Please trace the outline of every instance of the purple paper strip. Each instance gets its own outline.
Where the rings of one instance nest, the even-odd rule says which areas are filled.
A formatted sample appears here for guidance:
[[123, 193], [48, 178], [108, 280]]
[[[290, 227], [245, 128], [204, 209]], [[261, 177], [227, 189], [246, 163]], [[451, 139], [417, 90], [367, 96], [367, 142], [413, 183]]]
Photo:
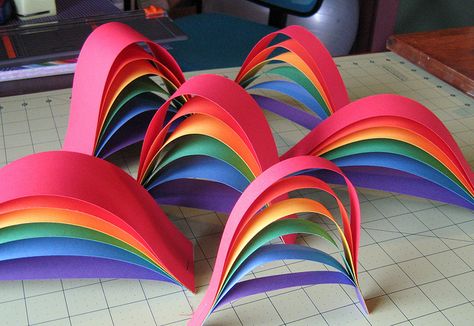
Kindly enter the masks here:
[[[352, 182], [355, 186], [415, 196], [438, 201], [463, 207], [470, 209], [474, 209], [474, 204], [468, 202], [454, 193], [429, 181], [398, 170], [371, 166], [372, 167], [349, 167], [341, 168], [346, 175]], [[336, 180], [339, 178], [322, 171], [318, 171], [317, 176], [330, 183], [341, 183], [341, 180]]]
[[71, 278], [122, 278], [145, 279], [156, 280], [170, 282], [169, 279], [160, 274], [136, 265], [130, 264], [115, 260], [111, 260], [100, 258], [77, 256], [47, 256], [43, 257], [36, 257], [8, 260], [0, 262], [0, 280], [7, 280], [46, 279]]
[[150, 192], [152, 196], [159, 204], [163, 204], [190, 207], [226, 213], [230, 213], [234, 205], [241, 193], [234, 189], [218, 183], [195, 179], [180, 179], [175, 181], [162, 184], [158, 187], [153, 188]]
[[260, 107], [281, 116], [302, 126], [309, 130], [311, 130], [318, 125], [321, 121], [319, 118], [304, 111], [300, 109], [295, 108], [285, 103], [264, 96], [258, 95], [252, 95]]
[[358, 288], [354, 286], [353, 282], [343, 273], [331, 271], [311, 271], [309, 272], [304, 272], [288, 274], [276, 275], [244, 281], [236, 284], [219, 303], [214, 309], [220, 306], [237, 300], [241, 298], [260, 293], [298, 286], [302, 286], [322, 284], [342, 284], [351, 285], [355, 290], [360, 303], [363, 308], [366, 309], [363, 298]]

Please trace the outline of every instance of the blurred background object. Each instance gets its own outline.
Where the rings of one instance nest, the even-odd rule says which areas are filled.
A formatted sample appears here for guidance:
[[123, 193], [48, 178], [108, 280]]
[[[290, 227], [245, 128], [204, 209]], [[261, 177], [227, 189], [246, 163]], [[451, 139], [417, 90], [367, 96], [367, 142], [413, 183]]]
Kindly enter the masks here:
[[56, 15], [56, 0], [14, 0], [15, 7], [17, 16], [23, 20], [33, 19], [43, 17], [52, 16]]
[[2, 25], [6, 23], [11, 17], [13, 13], [13, 10], [11, 0], [0, 0], [0, 25]]
[[[301, 17], [289, 14], [285, 25], [300, 25], [307, 28], [323, 41], [323, 42], [333, 56], [347, 55], [350, 51], [355, 39], [358, 30], [359, 0], [323, 0], [318, 11], [308, 17]], [[202, 12], [223, 13], [262, 24], [267, 24], [270, 11], [270, 9], [252, 2], [244, 0], [203, 0]], [[297, 1], [283, 1], [289, 3], [297, 3]], [[305, 2], [300, 0], [298, 3]]]
[[310, 0], [294, 1], [272, 0], [203, 0], [194, 2], [196, 9], [200, 14], [175, 18], [175, 24], [189, 36], [187, 41], [173, 44], [171, 52], [182, 66], [184, 70], [197, 70], [235, 66], [240, 65], [255, 43], [265, 35], [285, 26], [294, 24], [304, 26], [320, 38], [333, 56], [347, 55], [352, 47], [358, 30], [359, 0]]
[[[24, 21], [13, 15], [4, 25], [0, 26], [0, 96], [42, 91], [71, 87], [76, 59], [84, 42], [93, 29], [102, 24], [115, 21], [127, 24], [153, 41], [161, 44], [185, 39], [186, 37], [167, 16], [165, 11], [159, 11], [147, 16], [143, 10], [123, 11], [124, 2], [120, 0], [119, 6], [109, 0], [56, 0], [57, 15], [43, 17], [35, 17]], [[51, 12], [48, 6], [31, 10], [35, 13], [37, 9]], [[39, 3], [40, 1], [30, 0], [30, 2]]]
[[[13, 0], [0, 0], [0, 19], [2, 38], [0, 42], [0, 74], [9, 78], [23, 77], [32, 70], [30, 65], [20, 59], [25, 56], [36, 55], [35, 62], [42, 64], [33, 68], [44, 73], [49, 69], [55, 73], [66, 62], [69, 67], [69, 61], [55, 61], [55, 69], [50, 67], [52, 59], [67, 59], [73, 57], [92, 28], [105, 21], [118, 20], [128, 23], [145, 35], [162, 43], [186, 38], [180, 31], [179, 26], [187, 35], [187, 41], [169, 43], [165, 45], [185, 71], [239, 66], [256, 42], [264, 36], [286, 25], [296, 24], [304, 26], [320, 38], [333, 56], [373, 52], [386, 51], [386, 39], [393, 34], [474, 25], [474, 0], [252, 0], [37, 0], [28, 0], [34, 4], [45, 4], [41, 10], [50, 11], [47, 3], [56, 3], [57, 15], [21, 21], [16, 15], [11, 16]], [[50, 57], [61, 48], [65, 49], [76, 41], [73, 51], [62, 57]], [[53, 41], [41, 41], [38, 32], [55, 33]], [[153, 20], [143, 9], [152, 7], [163, 8], [153, 11]], [[62, 26], [70, 26], [68, 33], [55, 31]], [[28, 32], [27, 28], [34, 29], [35, 35]], [[38, 51], [45, 55], [38, 58]], [[166, 14], [175, 21], [168, 20]], [[165, 16], [159, 17], [163, 12]]]
[[449, 28], [474, 26], [474, 0], [452, 0], [448, 1], [442, 0], [399, 0], [399, 5], [394, 32], [396, 34], [430, 31]]
[[[313, 17], [303, 18], [288, 16], [287, 24], [300, 24], [312, 30], [325, 44], [333, 55], [353, 54], [386, 51], [386, 39], [393, 34], [427, 31], [448, 28], [470, 26], [474, 26], [474, 0], [468, 0], [339, 0], [324, 0], [319, 11]], [[216, 13], [229, 15], [261, 24], [268, 24], [269, 9], [254, 3], [258, 1], [234, 0], [176, 0], [168, 1], [170, 17], [178, 19], [184, 15], [199, 13]], [[282, 1], [290, 3], [295, 1]]]

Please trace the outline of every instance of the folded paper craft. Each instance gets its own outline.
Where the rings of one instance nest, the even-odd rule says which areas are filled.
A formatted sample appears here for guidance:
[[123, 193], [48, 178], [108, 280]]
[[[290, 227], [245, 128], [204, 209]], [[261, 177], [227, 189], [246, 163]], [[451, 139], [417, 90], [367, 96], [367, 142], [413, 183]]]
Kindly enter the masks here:
[[[286, 153], [283, 158], [292, 157], [296, 155], [314, 155], [324, 157], [332, 161], [342, 169], [355, 185], [381, 190], [392, 191], [427, 198], [474, 209], [474, 179], [472, 170], [448, 130], [432, 112], [415, 101], [397, 95], [376, 95], [356, 101], [342, 108], [316, 127], [303, 139]], [[395, 177], [398, 182], [393, 182]]]
[[[186, 81], [156, 113], [151, 121], [143, 142], [138, 173], [138, 181], [161, 203], [174, 204], [214, 210], [228, 213], [242, 192], [254, 178], [279, 160], [275, 143], [269, 126], [262, 111], [245, 91], [231, 80], [215, 75], [201, 75]], [[168, 123], [163, 122], [170, 103], [178, 97], [190, 97]]]
[[[360, 213], [358, 197], [355, 189], [339, 168], [329, 161], [318, 157], [300, 156], [285, 160], [269, 168], [249, 185], [237, 202], [228, 219], [221, 240], [210, 284], [200, 305], [189, 324], [200, 325], [215, 308], [245, 296], [288, 287], [319, 284], [338, 283], [352, 285], [355, 289], [360, 302], [366, 311], [364, 300], [360, 293], [357, 275], [357, 265], [360, 231]], [[330, 255], [319, 250], [299, 245], [264, 245], [272, 240], [286, 234], [297, 233], [305, 233], [318, 236], [337, 246], [332, 237], [316, 223], [302, 219], [281, 219], [289, 215], [298, 213], [314, 213], [328, 218], [336, 227], [342, 242], [343, 249], [342, 264]], [[333, 269], [329, 271], [319, 271], [287, 274], [250, 280], [238, 283], [240, 279], [256, 267], [265, 263], [283, 259], [302, 259], [321, 263]], [[329, 210], [317, 201], [305, 198], [294, 198], [282, 200], [266, 207], [265, 205], [281, 195], [302, 189], [315, 189], [325, 192], [334, 197], [338, 205], [343, 227], [341, 228]], [[346, 182], [350, 200], [350, 217], [341, 201], [328, 185], [312, 174], [324, 171], [334, 174]]]
[[[86, 277], [130, 277], [155, 279], [172, 282], [194, 290], [192, 245], [164, 215], [158, 204], [180, 205], [229, 213], [208, 288], [201, 303], [190, 321], [190, 325], [201, 325], [216, 308], [249, 295], [294, 286], [336, 283], [353, 287], [365, 312], [366, 308], [359, 286], [357, 267], [361, 219], [357, 194], [353, 185], [423, 197], [474, 209], [474, 174], [450, 133], [434, 114], [417, 102], [396, 95], [376, 95], [350, 103], [344, 83], [328, 52], [316, 37], [302, 27], [291, 26], [264, 37], [251, 51], [234, 80], [214, 75], [202, 75], [186, 80], [176, 61], [162, 48], [125, 25], [110, 23], [98, 27], [86, 41], [79, 57], [73, 87], [70, 116], [63, 151], [35, 154], [16, 161], [1, 169], [0, 211], [2, 215], [0, 231], [0, 279]], [[268, 110], [310, 130], [302, 140], [280, 157], [263, 109]], [[323, 263], [329, 269], [273, 276], [241, 281], [244, 276], [260, 264], [282, 259], [298, 259]], [[136, 180], [103, 159], [132, 144], [142, 142]], [[320, 250], [293, 244], [297, 233], [314, 234], [339, 249], [340, 256], [334, 257]], [[338, 212], [334, 215], [317, 200], [287, 196], [301, 189], [314, 189], [330, 195], [337, 204]], [[315, 213], [334, 224], [340, 239], [340, 244], [314, 221], [295, 217], [301, 213]], [[327, 183], [345, 185], [349, 195], [350, 211]], [[267, 244], [277, 237], [283, 237], [284, 244]]]
[[[314, 155], [324, 157], [332, 161], [342, 169], [355, 185], [380, 190], [392, 191], [427, 198], [474, 209], [474, 176], [471, 168], [448, 130], [431, 111], [415, 101], [400, 96], [385, 94], [366, 97], [350, 104], [344, 85], [335, 65], [326, 49], [310, 32], [298, 26], [291, 26], [266, 36], [252, 50], [237, 76], [236, 81], [250, 92], [260, 106], [311, 130], [309, 134], [280, 158], [284, 159], [299, 155]], [[275, 80], [260, 82], [259, 78], [262, 74], [283, 77]], [[284, 63], [268, 69], [261, 73], [263, 67], [271, 62]], [[271, 46], [270, 42], [282, 36], [288, 38]], [[393, 182], [395, 176], [399, 182]]]
[[103, 277], [144, 278], [164, 280], [183, 285], [194, 291], [193, 251], [191, 243], [168, 219], [150, 195], [133, 178], [116, 166], [103, 160], [85, 154], [63, 151], [56, 151], [29, 155], [0, 169], [2, 188], [0, 195], [1, 233], [0, 278], [7, 279], [86, 277]]
[[[97, 28], [86, 41], [80, 53], [74, 78], [69, 122], [63, 149], [101, 157], [106, 157], [122, 148], [142, 140], [150, 120], [154, 113], [164, 102], [184, 81], [183, 73], [175, 61], [165, 49], [149, 40], [126, 25], [117, 23], [110, 23]], [[163, 82], [163, 87], [149, 78], [157, 75]]]
[[[250, 92], [261, 107], [282, 116], [307, 128], [311, 129], [334, 112], [349, 103], [348, 95], [341, 77], [329, 53], [322, 43], [309, 31], [299, 26], [290, 26], [279, 31], [270, 34], [257, 43], [244, 62], [235, 80], [239, 84]], [[262, 75], [275, 76], [274, 80], [262, 82], [257, 82]], [[297, 106], [291, 105], [288, 99], [299, 103], [305, 110], [299, 110]], [[266, 70], [262, 70], [268, 63], [280, 63]], [[277, 41], [283, 36], [283, 41]], [[266, 91], [263, 95], [261, 90]]]

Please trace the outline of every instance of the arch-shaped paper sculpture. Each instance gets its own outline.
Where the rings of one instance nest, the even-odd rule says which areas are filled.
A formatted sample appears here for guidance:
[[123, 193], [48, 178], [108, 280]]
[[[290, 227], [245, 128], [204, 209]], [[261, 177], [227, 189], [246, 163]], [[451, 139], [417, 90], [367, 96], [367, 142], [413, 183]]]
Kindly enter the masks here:
[[[131, 144], [142, 141], [148, 125], [155, 112], [184, 81], [183, 73], [176, 62], [165, 49], [149, 40], [128, 26], [120, 23], [109, 23], [98, 27], [87, 39], [79, 56], [74, 79], [69, 123], [63, 149], [101, 157], [105, 157]], [[160, 86], [156, 81], [149, 77], [160, 77], [165, 87]], [[173, 104], [179, 107], [179, 100]], [[177, 107], [173, 107], [170, 114], [175, 111]], [[149, 50], [144, 48], [143, 43]]]
[[[261, 107], [284, 117], [309, 129], [313, 128], [321, 121], [325, 119], [338, 109], [349, 103], [347, 92], [341, 77], [331, 56], [325, 47], [311, 32], [300, 26], [290, 26], [270, 34], [257, 43], [244, 62], [235, 80], [249, 91]], [[271, 80], [262, 82], [258, 79], [263, 75], [272, 76]], [[280, 64], [267, 66], [271, 63], [278, 63]]]
[[0, 279], [112, 277], [158, 279], [182, 285], [194, 291], [193, 249], [190, 241], [173, 225], [148, 193], [133, 178], [116, 166], [103, 160], [81, 153], [62, 151], [54, 151], [30, 155], [0, 169], [1, 188], [0, 197], [0, 267]]
[[[242, 192], [254, 178], [278, 161], [278, 153], [268, 124], [261, 110], [252, 98], [241, 88], [231, 80], [215, 75], [200, 75], [185, 82], [156, 113], [147, 131], [142, 149], [137, 180], [161, 203], [173, 204], [213, 210], [228, 213]], [[168, 105], [176, 98], [184, 96], [189, 98], [168, 123], [164, 123], [165, 114], [168, 110]]]
[[455, 141], [447, 129], [433, 113], [417, 102], [397, 95], [376, 95], [353, 102], [340, 110], [319, 125], [282, 157], [287, 158], [299, 155], [312, 155], [324, 157], [332, 161], [342, 169], [355, 185], [381, 190], [390, 191], [436, 200], [469, 208], [474, 210], [474, 174]]
[[[307, 156], [300, 156], [283, 161], [269, 168], [253, 181], [238, 200], [227, 221], [221, 240], [210, 284], [202, 301], [192, 318], [189, 325], [201, 325], [210, 313], [219, 306], [249, 295], [289, 287], [316, 284], [338, 283], [352, 285], [355, 289], [361, 304], [365, 307], [364, 301], [359, 290], [357, 274], [357, 265], [360, 231], [360, 211], [357, 193], [349, 180], [336, 165], [322, 158]], [[344, 254], [342, 258], [343, 264], [339, 263], [335, 258], [317, 249], [296, 245], [264, 245], [269, 241], [285, 234], [304, 233], [316, 235], [336, 245], [330, 235], [315, 223], [308, 220], [296, 219], [281, 219], [289, 215], [304, 212], [316, 213], [329, 219], [336, 227], [342, 240]], [[282, 259], [303, 259], [322, 263], [330, 267], [332, 271], [317, 271], [282, 275], [253, 279], [239, 283], [240, 279], [254, 268], [267, 262]], [[326, 207], [314, 200], [305, 198], [294, 198], [282, 200], [270, 205], [266, 205], [282, 195], [296, 190], [309, 188], [320, 190], [329, 194], [336, 199], [343, 226], [339, 226], [336, 220]], [[350, 217], [342, 203], [332, 189], [324, 182], [311, 174], [323, 170], [335, 175], [346, 183], [350, 199]]]
[[[165, 216], [156, 202], [229, 212], [209, 287], [190, 323], [199, 326], [215, 308], [245, 296], [286, 287], [328, 283], [346, 284], [354, 287], [363, 307], [357, 274], [360, 222], [359, 204], [354, 185], [424, 197], [474, 209], [474, 178], [472, 170], [450, 133], [435, 115], [416, 101], [393, 95], [377, 95], [350, 103], [342, 79], [326, 49], [310, 32], [300, 27], [291, 26], [263, 38], [252, 50], [234, 81], [214, 75], [201, 75], [186, 81], [177, 63], [164, 49], [122, 24], [110, 23], [97, 28], [87, 40], [81, 52], [74, 81], [70, 119], [63, 151], [30, 155], [0, 169], [0, 273], [0, 279], [75, 277], [128, 277], [166, 280], [194, 290], [192, 245]], [[293, 245], [264, 245], [270, 240], [283, 236], [288, 244], [296, 233], [314, 234], [337, 246], [336, 242], [314, 222], [289, 217], [306, 212], [317, 213], [335, 224], [341, 240], [341, 261], [317, 249]], [[280, 158], [262, 109], [267, 109], [311, 129], [310, 133]], [[325, 264], [330, 270], [272, 276], [240, 282], [241, 278], [258, 265], [277, 259], [304, 259]], [[95, 157], [105, 157], [124, 147], [143, 140], [137, 181], [113, 165]], [[304, 188], [317, 189], [333, 196], [343, 224], [339, 226], [329, 210], [317, 201], [305, 198], [288, 198], [287, 193]], [[346, 184], [350, 197], [350, 214], [326, 182]], [[263, 73], [277, 78], [262, 82]], [[152, 75], [161, 78], [162, 85], [153, 80]]]

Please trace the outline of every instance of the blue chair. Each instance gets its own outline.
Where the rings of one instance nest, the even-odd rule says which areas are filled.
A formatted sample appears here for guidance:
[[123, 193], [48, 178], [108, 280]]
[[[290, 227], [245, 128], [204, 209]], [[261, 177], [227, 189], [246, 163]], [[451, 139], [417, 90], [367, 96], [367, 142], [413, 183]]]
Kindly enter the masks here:
[[240, 66], [256, 42], [264, 36], [285, 26], [288, 14], [303, 17], [310, 16], [317, 12], [321, 5], [323, 0], [302, 0], [298, 1], [278, 0], [247, 0], [270, 9], [269, 10], [268, 24], [264, 25], [247, 20], [223, 14], [211, 13], [202, 13], [181, 18], [175, 20], [176, 25], [186, 33], [189, 38], [185, 41], [172, 43], [170, 51], [184, 71], [200, 70]]

